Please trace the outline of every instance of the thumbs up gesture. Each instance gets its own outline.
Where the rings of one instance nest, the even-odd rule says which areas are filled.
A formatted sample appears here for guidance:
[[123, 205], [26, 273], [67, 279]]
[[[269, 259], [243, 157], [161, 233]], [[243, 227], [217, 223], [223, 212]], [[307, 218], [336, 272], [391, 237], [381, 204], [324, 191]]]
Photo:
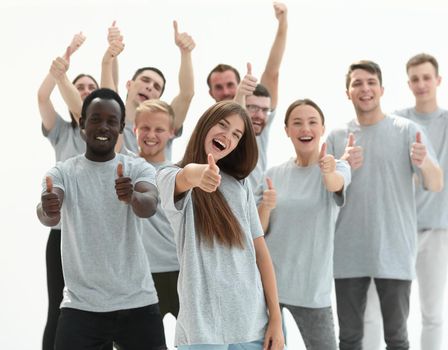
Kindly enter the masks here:
[[422, 166], [427, 154], [427, 150], [425, 145], [422, 142], [421, 137], [421, 133], [417, 131], [416, 135], [416, 139], [414, 143], [412, 144], [411, 148], [411, 152], [410, 154], [412, 163], [416, 166], [420, 168]]
[[210, 193], [215, 191], [220, 184], [221, 180], [221, 175], [219, 174], [220, 170], [216, 164], [212, 155], [208, 153], [208, 164], [204, 166], [200, 179], [198, 187], [204, 191]]
[[176, 22], [174, 19], [173, 23], [174, 33], [175, 44], [180, 48], [181, 52], [191, 52], [195, 47], [195, 43], [191, 36], [187, 33], [185, 32], [179, 33], [177, 20]]
[[252, 94], [255, 89], [257, 85], [257, 78], [252, 75], [252, 68], [251, 63], [247, 63], [247, 72], [243, 79], [241, 81], [238, 87], [237, 95], [247, 96]]
[[333, 173], [336, 169], [336, 162], [333, 155], [331, 155], [326, 153], [327, 148], [327, 144], [323, 142], [319, 156], [319, 164], [321, 171], [322, 175]]
[[115, 180], [115, 188], [118, 199], [128, 204], [130, 203], [132, 198], [133, 192], [133, 186], [132, 181], [130, 177], [126, 177], [124, 176], [123, 165], [122, 163], [118, 163], [117, 170], [117, 176], [118, 176]]
[[353, 133], [350, 133], [348, 139], [344, 155], [340, 158], [347, 161], [349, 161], [348, 162], [353, 170], [357, 169], [361, 167], [363, 163], [363, 152], [362, 147], [358, 146], [356, 146], [356, 142], [355, 137]]
[[70, 62], [70, 57], [72, 53], [72, 49], [71, 46], [68, 46], [65, 53], [62, 57], [58, 57], [54, 59], [50, 68], [50, 73], [53, 78], [57, 81], [58, 81], [65, 75], [69, 68]]
[[267, 210], [271, 210], [275, 208], [276, 206], [276, 191], [273, 185], [272, 179], [266, 176], [266, 180], [267, 188], [263, 193], [262, 203], [263, 207], [267, 209]]
[[61, 201], [60, 201], [59, 197], [56, 193], [53, 188], [53, 182], [51, 177], [47, 175], [46, 180], [46, 190], [41, 196], [42, 209], [44, 214], [48, 217], [53, 218], [60, 216]]
[[123, 37], [120, 32], [119, 28], [116, 25], [116, 21], [113, 21], [112, 25], [108, 30], [108, 35], [107, 39], [108, 39], [109, 46], [107, 50], [107, 54], [112, 58], [117, 57], [124, 49]]

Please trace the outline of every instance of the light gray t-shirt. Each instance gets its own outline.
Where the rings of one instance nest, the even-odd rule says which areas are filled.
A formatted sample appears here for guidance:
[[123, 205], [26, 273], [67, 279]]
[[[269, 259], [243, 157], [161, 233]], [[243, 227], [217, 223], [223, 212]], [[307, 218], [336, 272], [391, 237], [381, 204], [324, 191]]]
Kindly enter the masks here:
[[[300, 168], [295, 162], [294, 158], [280, 165], [267, 170], [266, 176], [271, 178], [277, 194], [276, 207], [271, 211], [269, 227], [265, 237], [273, 262], [276, 274], [280, 302], [289, 305], [313, 308], [331, 307], [331, 296], [333, 281], [333, 247], [335, 224], [339, 207], [344, 204], [345, 190], [350, 183], [351, 173], [350, 167], [346, 161], [337, 161], [336, 168], [344, 178], [344, 190], [338, 194], [328, 192], [324, 186], [320, 168], [318, 164]], [[261, 201], [266, 185], [262, 184], [257, 191], [257, 198]]]
[[176, 173], [181, 169], [177, 167], [169, 167], [158, 170], [157, 179], [163, 209], [174, 230], [180, 269], [178, 281], [178, 289], [180, 304], [180, 309], [176, 325], [175, 345], [210, 344], [223, 344], [249, 342], [263, 338], [268, 319], [263, 289], [259, 271], [256, 264], [256, 256], [253, 240], [263, 235], [253, 195], [247, 180], [239, 181], [221, 171], [222, 180], [219, 188], [239, 222], [245, 235], [244, 239], [245, 249], [229, 248], [215, 242], [214, 247], [210, 247], [205, 243], [199, 243], [196, 235], [192, 197], [192, 191], [188, 191], [181, 200], [174, 202], [174, 190]]
[[[136, 136], [134, 132], [134, 123], [126, 122], [123, 132], [124, 143], [125, 147], [135, 154], [139, 154], [139, 149]], [[167, 160], [171, 160], [172, 156], [173, 140], [178, 137], [182, 135], [183, 127], [176, 131], [174, 137], [167, 141], [165, 149], [165, 156]]]
[[267, 152], [269, 137], [270, 128], [274, 119], [277, 110], [273, 110], [267, 117], [267, 122], [263, 130], [260, 135], [256, 136], [256, 138], [258, 149], [258, 160], [257, 164], [255, 168], [248, 177], [252, 190], [256, 191], [260, 183], [263, 182], [264, 177], [267, 167]]
[[[118, 154], [108, 162], [94, 162], [81, 155], [56, 164], [46, 175], [52, 177], [54, 186], [63, 190], [61, 255], [65, 285], [64, 296], [61, 306], [95, 312], [106, 312], [140, 307], [156, 303], [158, 301], [141, 237], [142, 231], [142, 220], [135, 215], [131, 206], [118, 200], [115, 189], [115, 183], [118, 161], [123, 164], [125, 176], [130, 176], [134, 184], [143, 181], [155, 184], [155, 169], [142, 159], [137, 159]], [[42, 185], [45, 192], [45, 178]]]
[[[175, 271], [179, 271], [179, 265], [174, 238], [174, 232], [160, 204], [160, 197], [157, 210], [155, 214], [146, 220], [143, 220], [143, 243], [149, 259], [152, 273], [157, 273]], [[162, 163], [149, 163], [157, 169], [173, 164], [169, 160]]]
[[[409, 280], [413, 279], [415, 274], [416, 240], [417, 233], [413, 175], [417, 168], [413, 166], [410, 157], [411, 147], [416, 138], [416, 132], [421, 130], [418, 125], [404, 118], [393, 116], [386, 116], [382, 121], [370, 126], [360, 126], [356, 120], [349, 122], [345, 127], [332, 131], [327, 140], [328, 152], [339, 159], [344, 152], [350, 132], [354, 134], [357, 145], [363, 148], [363, 165], [358, 169], [352, 171], [352, 180], [347, 192], [347, 203], [341, 210], [336, 223], [334, 261], [334, 278], [370, 277]], [[429, 154], [434, 154], [423, 132], [422, 141], [427, 147]]]
[[[448, 184], [448, 111], [439, 108], [437, 111], [427, 114], [421, 114], [416, 112], [415, 108], [409, 108], [395, 113], [409, 119], [420, 125], [431, 142], [440, 166], [444, 171], [444, 183]], [[448, 229], [448, 186], [444, 186], [441, 192], [434, 193], [426, 190], [421, 186], [416, 186], [416, 193], [417, 215], [417, 224], [418, 230], [429, 229]]]
[[49, 131], [44, 128], [42, 123], [42, 134], [49, 140], [55, 151], [56, 161], [64, 161], [72, 157], [85, 153], [86, 147], [85, 141], [81, 135], [81, 131], [79, 127], [74, 128], [71, 126], [71, 122], [66, 121], [57, 113], [54, 127]]

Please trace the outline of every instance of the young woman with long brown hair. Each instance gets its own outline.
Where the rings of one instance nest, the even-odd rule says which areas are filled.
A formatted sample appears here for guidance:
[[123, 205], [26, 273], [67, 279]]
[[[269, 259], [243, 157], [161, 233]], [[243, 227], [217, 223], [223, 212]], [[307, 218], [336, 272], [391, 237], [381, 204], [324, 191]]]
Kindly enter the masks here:
[[234, 102], [224, 101], [211, 106], [199, 120], [188, 144], [183, 158], [178, 166], [168, 167], [159, 170], [157, 178], [163, 208], [174, 230], [180, 267], [178, 286], [180, 308], [176, 328], [175, 345], [180, 349], [262, 349], [283, 349], [284, 343], [274, 270], [264, 239], [251, 189], [246, 178], [256, 165], [258, 155], [255, 137], [250, 120], [244, 108]]

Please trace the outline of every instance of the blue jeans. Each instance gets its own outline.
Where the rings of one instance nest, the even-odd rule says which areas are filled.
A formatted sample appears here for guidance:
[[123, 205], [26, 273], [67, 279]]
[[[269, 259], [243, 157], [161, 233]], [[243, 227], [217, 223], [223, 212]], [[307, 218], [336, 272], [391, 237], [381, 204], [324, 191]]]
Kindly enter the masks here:
[[292, 315], [298, 327], [307, 350], [337, 350], [334, 326], [333, 316], [331, 307], [319, 308], [311, 308], [281, 304], [280, 303], [281, 308], [287, 308]]
[[263, 350], [263, 345], [264, 339], [246, 343], [228, 344], [208, 344], [186, 345], [182, 345], [178, 346], [178, 350]]

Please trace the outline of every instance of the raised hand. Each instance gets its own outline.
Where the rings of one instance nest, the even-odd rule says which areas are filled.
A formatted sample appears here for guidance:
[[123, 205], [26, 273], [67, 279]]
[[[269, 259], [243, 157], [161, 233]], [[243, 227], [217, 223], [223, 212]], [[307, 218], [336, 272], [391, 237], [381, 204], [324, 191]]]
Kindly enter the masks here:
[[126, 177], [124, 176], [123, 165], [122, 163], [118, 163], [117, 168], [117, 176], [118, 176], [115, 180], [115, 188], [118, 199], [128, 204], [131, 202], [132, 197], [134, 188], [133, 187], [132, 181], [130, 177]]
[[220, 170], [216, 164], [212, 155], [208, 153], [208, 164], [204, 168], [201, 175], [198, 187], [204, 191], [210, 193], [215, 191], [220, 184], [221, 180], [221, 175], [219, 174]]
[[267, 189], [263, 192], [263, 196], [262, 203], [265, 208], [269, 210], [275, 209], [276, 205], [276, 195], [277, 197], [276, 191], [273, 185], [272, 179], [268, 177], [266, 177], [266, 179]]
[[44, 214], [48, 217], [53, 218], [60, 216], [61, 203], [58, 195], [54, 192], [53, 187], [53, 182], [51, 177], [47, 176], [46, 179], [46, 190], [41, 196], [42, 210]]
[[81, 30], [79, 33], [75, 34], [69, 46], [71, 54], [72, 54], [78, 50], [82, 45], [86, 39]]
[[237, 95], [241, 95], [246, 96], [251, 95], [255, 89], [257, 85], [257, 78], [252, 75], [252, 68], [251, 63], [247, 63], [247, 72], [243, 79], [241, 81], [238, 87], [238, 90]]
[[116, 21], [114, 20], [111, 27], [108, 28], [108, 35], [107, 39], [109, 44], [108, 50], [107, 51], [111, 58], [116, 57], [124, 50], [124, 48], [123, 37], [118, 27], [116, 27]]
[[363, 152], [362, 147], [358, 146], [356, 146], [356, 143], [355, 138], [353, 133], [350, 133], [348, 139], [347, 146], [346, 144], [345, 152], [341, 159], [348, 161], [348, 162], [353, 170], [357, 169], [361, 167], [363, 163]]
[[336, 161], [334, 158], [334, 156], [326, 153], [327, 148], [327, 144], [323, 142], [319, 156], [319, 164], [321, 171], [322, 175], [333, 173], [336, 169]]
[[284, 18], [286, 18], [287, 12], [287, 8], [285, 4], [278, 2], [274, 2], [273, 4], [276, 18], [280, 21], [281, 20]]
[[65, 53], [62, 57], [57, 57], [54, 61], [53, 59], [52, 64], [50, 68], [50, 73], [53, 78], [57, 81], [58, 81], [65, 75], [69, 68], [70, 62], [70, 57], [72, 53], [72, 51], [71, 46], [68, 46]]
[[412, 144], [411, 149], [411, 154], [410, 152], [411, 160], [412, 162], [415, 166], [420, 167], [422, 166], [427, 154], [427, 150], [425, 145], [422, 142], [421, 137], [421, 133], [417, 131], [416, 136], [416, 141]]
[[174, 19], [173, 23], [174, 33], [175, 44], [179, 47], [182, 52], [191, 52], [195, 47], [195, 43], [191, 36], [187, 33], [185, 32], [179, 33], [177, 20], [176, 22]]

